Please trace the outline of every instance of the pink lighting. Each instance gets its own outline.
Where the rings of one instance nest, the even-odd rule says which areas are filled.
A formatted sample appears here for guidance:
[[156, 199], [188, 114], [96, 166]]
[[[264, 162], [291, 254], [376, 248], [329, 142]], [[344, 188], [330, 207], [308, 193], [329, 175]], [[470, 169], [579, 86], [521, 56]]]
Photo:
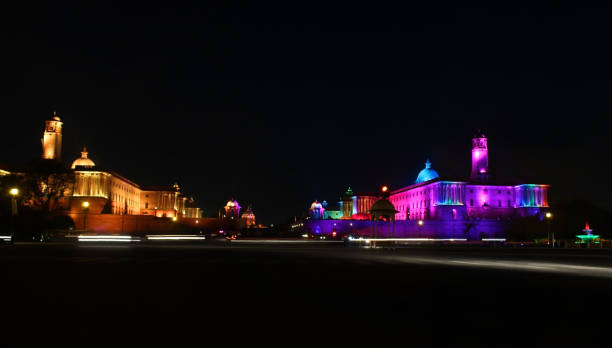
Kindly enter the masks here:
[[485, 168], [481, 168], [480, 171], [480, 173], [486, 173], [486, 169]]

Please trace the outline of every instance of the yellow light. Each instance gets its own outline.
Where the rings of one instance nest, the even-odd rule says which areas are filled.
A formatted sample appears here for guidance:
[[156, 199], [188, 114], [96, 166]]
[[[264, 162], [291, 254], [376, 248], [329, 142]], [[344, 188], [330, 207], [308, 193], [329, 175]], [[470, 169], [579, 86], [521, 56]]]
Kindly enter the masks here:
[[383, 186], [382, 188], [382, 192], [387, 192], [388, 191], [388, 187], [387, 186]]
[[195, 220], [195, 223], [198, 224], [199, 222], [199, 220]]
[[88, 201], [84, 201], [82, 204], [83, 208], [88, 208], [90, 204]]
[[15, 196], [19, 194], [19, 190], [16, 188], [11, 188], [9, 192], [12, 196]]
[[173, 221], [177, 221], [177, 217], [176, 216], [172, 218]]
[[548, 212], [547, 212], [545, 216], [550, 219], [552, 217], [552, 213]]
[[423, 220], [419, 220], [418, 223], [419, 226], [423, 226], [424, 223]]

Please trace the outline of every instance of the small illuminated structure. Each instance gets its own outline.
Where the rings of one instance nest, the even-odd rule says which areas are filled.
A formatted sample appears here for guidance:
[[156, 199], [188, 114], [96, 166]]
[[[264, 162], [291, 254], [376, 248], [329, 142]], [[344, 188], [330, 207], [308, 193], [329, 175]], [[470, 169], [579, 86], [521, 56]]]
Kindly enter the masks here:
[[19, 189], [15, 188], [11, 188], [9, 192], [11, 196], [17, 196], [19, 193]]
[[83, 149], [81, 152], [81, 157], [72, 162], [71, 169], [75, 169], [78, 166], [86, 168], [91, 168], [95, 167], [95, 163], [89, 158], [88, 157], [88, 152], [86, 147], [83, 147]]
[[252, 205], [249, 205], [247, 209], [241, 216], [241, 218], [245, 220], [246, 226], [248, 228], [255, 227], [256, 225], [255, 215], [252, 209]]
[[582, 231], [583, 233], [584, 234], [576, 235], [577, 239], [576, 243], [579, 244], [585, 244], [589, 247], [591, 243], [595, 244], [599, 244], [600, 242], [600, 236], [592, 233], [593, 231], [590, 227], [587, 220], [585, 227]]
[[84, 201], [82, 204], [82, 207], [86, 209], [89, 208], [90, 204], [88, 201]]
[[379, 200], [375, 202], [370, 210], [371, 219], [370, 230], [371, 236], [376, 239], [378, 235], [378, 229], [386, 224], [391, 223], [390, 230], [390, 235], [393, 239], [395, 232], [395, 215], [397, 212], [394, 207], [392, 203], [384, 197]]
[[315, 220], [322, 220], [324, 217], [325, 208], [323, 206], [318, 200], [315, 200], [311, 205], [310, 209], [309, 210], [310, 217]]
[[224, 208], [225, 212], [225, 217], [230, 218], [239, 218], [240, 216], [240, 210], [241, 208], [238, 202], [232, 198], [226, 204]]

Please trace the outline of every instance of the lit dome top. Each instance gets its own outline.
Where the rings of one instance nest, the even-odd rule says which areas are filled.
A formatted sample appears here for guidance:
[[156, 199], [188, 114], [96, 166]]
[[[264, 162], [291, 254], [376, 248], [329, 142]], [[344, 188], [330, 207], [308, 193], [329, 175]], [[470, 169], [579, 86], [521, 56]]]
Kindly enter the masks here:
[[312, 203], [311, 208], [312, 209], [319, 209], [323, 208], [323, 205], [316, 200]]
[[226, 205], [226, 207], [239, 207], [239, 205], [237, 201], [232, 199], [233, 200], [228, 201]]
[[81, 157], [76, 159], [72, 164], [71, 168], [74, 169], [78, 166], [87, 167], [93, 167], [96, 165], [95, 164], [92, 160], [88, 158], [88, 153], [86, 147], [84, 147], [82, 153], [81, 151], [82, 156]]
[[55, 121], [61, 121], [61, 119], [57, 114], [56, 110], [53, 110], [53, 115], [52, 119]]
[[425, 169], [421, 170], [415, 182], [416, 184], [428, 181], [439, 177], [439, 175], [435, 170], [431, 168], [431, 164], [429, 160], [429, 158], [425, 164], [426, 165]]

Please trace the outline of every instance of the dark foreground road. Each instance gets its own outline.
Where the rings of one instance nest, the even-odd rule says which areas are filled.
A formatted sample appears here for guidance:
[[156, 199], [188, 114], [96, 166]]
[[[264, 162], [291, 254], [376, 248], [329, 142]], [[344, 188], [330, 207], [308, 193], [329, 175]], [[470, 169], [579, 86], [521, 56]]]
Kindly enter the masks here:
[[291, 345], [332, 343], [326, 336], [330, 333], [346, 345], [355, 342], [374, 342], [376, 346], [393, 341], [412, 346], [445, 345], [523, 346], [535, 344], [547, 346], [557, 343], [584, 343], [594, 339], [610, 342], [608, 317], [612, 315], [612, 251], [439, 247], [380, 250], [349, 248], [339, 245], [275, 245], [246, 243], [227, 246], [211, 244], [120, 245], [28, 244], [0, 246], [1, 286], [3, 333], [26, 342], [29, 338], [80, 341], [86, 346], [101, 340], [138, 343], [153, 342], [172, 346], [196, 339], [203, 345], [219, 340], [228, 344], [243, 342]]

